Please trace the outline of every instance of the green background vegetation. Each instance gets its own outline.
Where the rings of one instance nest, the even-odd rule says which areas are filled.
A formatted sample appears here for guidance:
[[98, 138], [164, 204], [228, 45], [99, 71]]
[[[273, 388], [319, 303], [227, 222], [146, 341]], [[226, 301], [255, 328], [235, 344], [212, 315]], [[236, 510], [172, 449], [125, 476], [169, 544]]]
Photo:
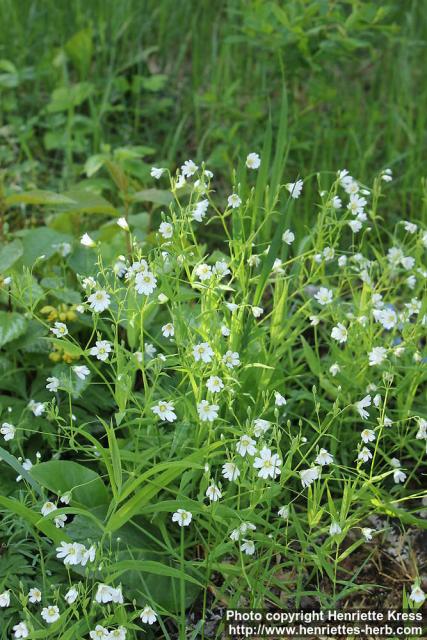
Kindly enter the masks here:
[[[190, 156], [205, 161], [218, 173], [228, 175], [237, 158], [249, 150], [261, 150], [269, 117], [277, 131], [283, 87], [289, 99], [286, 120], [289, 149], [286, 177], [306, 176], [315, 171], [347, 168], [362, 181], [389, 165], [397, 177], [395, 213], [409, 217], [415, 201], [419, 208], [420, 181], [426, 156], [425, 106], [427, 97], [426, 1], [420, 0], [369, 2], [362, 0], [289, 0], [284, 2], [260, 0], [136, 0], [106, 1], [0, 0], [0, 68], [0, 163], [11, 180], [26, 189], [34, 182], [39, 188], [68, 187], [82, 177], [83, 162], [106, 146], [146, 145], [146, 167], [139, 165], [139, 179], [150, 181], [147, 171], [152, 164], [173, 166]], [[307, 195], [306, 219], [313, 212]]]

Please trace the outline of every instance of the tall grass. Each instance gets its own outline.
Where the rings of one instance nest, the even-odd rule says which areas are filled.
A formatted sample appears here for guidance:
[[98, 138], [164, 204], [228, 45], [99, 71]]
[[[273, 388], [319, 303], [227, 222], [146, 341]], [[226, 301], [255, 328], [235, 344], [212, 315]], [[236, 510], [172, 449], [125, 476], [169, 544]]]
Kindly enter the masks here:
[[[35, 173], [47, 185], [54, 174], [62, 176], [64, 187], [74, 182], [88, 153], [98, 153], [102, 144], [142, 144], [152, 148], [156, 156], [170, 164], [183, 159], [183, 148], [227, 176], [237, 157], [249, 148], [261, 148], [267, 123], [271, 116], [275, 135], [279, 127], [280, 102], [285, 85], [289, 104], [287, 119], [290, 146], [287, 168], [288, 178], [334, 167], [348, 167], [364, 180], [381, 168], [392, 165], [400, 188], [394, 206], [410, 217], [426, 157], [426, 114], [427, 82], [425, 78], [427, 21], [423, 1], [375, 3], [345, 2], [332, 3], [291, 1], [285, 5], [244, 0], [181, 3], [126, 0], [120, 3], [99, 1], [66, 3], [0, 0], [0, 18], [7, 27], [0, 33], [0, 57], [11, 61], [18, 70], [17, 86], [3, 87], [2, 125], [12, 125], [16, 146], [10, 163], [30, 158], [38, 164]], [[79, 105], [67, 111], [50, 111], [53, 90], [81, 82], [89, 83], [92, 94]], [[70, 43], [71, 38], [86, 29], [87, 41]], [[308, 205], [303, 220], [310, 221], [311, 211]]]

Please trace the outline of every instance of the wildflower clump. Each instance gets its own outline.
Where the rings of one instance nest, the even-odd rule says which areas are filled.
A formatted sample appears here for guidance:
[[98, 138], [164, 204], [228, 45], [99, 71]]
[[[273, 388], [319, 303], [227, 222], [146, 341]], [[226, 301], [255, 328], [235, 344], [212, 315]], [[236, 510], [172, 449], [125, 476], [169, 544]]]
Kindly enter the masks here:
[[[153, 166], [149, 175], [164, 186], [161, 211], [156, 210], [143, 234], [138, 226], [139, 191], [133, 192], [125, 173], [109, 166], [119, 191], [117, 219], [99, 234], [89, 229], [71, 239], [67, 255], [55, 255], [33, 270], [31, 283], [43, 292], [36, 304], [16, 285], [9, 291], [14, 311], [26, 321], [23, 333], [37, 330], [37, 340], [18, 342], [19, 398], [6, 409], [0, 431], [6, 454], [1, 463], [18, 472], [21, 501], [4, 503], [26, 525], [40, 579], [30, 570], [19, 582], [9, 577], [0, 596], [1, 609], [11, 610], [9, 625], [15, 638], [25, 638], [49, 628], [59, 635], [70, 628], [74, 637], [134, 639], [153, 626], [159, 635], [169, 624], [184, 633], [192, 606], [194, 625], [205, 616], [208, 592], [213, 609], [222, 602], [261, 606], [271, 601], [289, 602], [317, 589], [319, 605], [335, 607], [346, 589], [366, 591], [365, 582], [349, 582], [346, 562], [356, 552], [368, 557], [375, 542], [387, 533], [391, 515], [404, 527], [419, 522], [421, 506], [419, 469], [426, 453], [427, 433], [424, 401], [426, 306], [425, 298], [427, 235], [423, 224], [400, 220], [383, 235], [378, 204], [392, 185], [392, 172], [382, 172], [370, 188], [343, 170], [323, 176], [309, 230], [298, 225], [298, 210], [310, 179], [291, 174], [273, 196], [257, 175], [268, 160], [252, 150], [241, 163], [246, 179], [234, 182], [223, 196], [215, 190], [215, 175], [201, 162], [186, 160], [176, 172]], [[43, 306], [44, 284], [60, 272], [71, 306]], [[406, 586], [413, 609], [425, 598], [416, 566], [411, 563]], [[24, 389], [25, 374], [32, 384]], [[216, 237], [213, 249], [206, 239]]]

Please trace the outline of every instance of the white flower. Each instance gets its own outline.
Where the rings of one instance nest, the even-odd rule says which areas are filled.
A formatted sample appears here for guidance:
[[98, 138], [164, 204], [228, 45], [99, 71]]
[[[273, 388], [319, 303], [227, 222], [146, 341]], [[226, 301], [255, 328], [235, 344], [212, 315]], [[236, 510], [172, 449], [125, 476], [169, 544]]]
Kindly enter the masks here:
[[362, 534], [367, 542], [371, 541], [372, 539], [372, 532], [375, 531], [371, 528], [361, 528]]
[[392, 308], [386, 307], [380, 310], [374, 310], [374, 316], [375, 320], [379, 322], [385, 329], [390, 330], [396, 326], [398, 319], [396, 312]]
[[49, 624], [56, 622], [58, 620], [60, 616], [58, 607], [54, 605], [44, 607], [41, 612], [41, 617]]
[[81, 561], [81, 565], [84, 566], [89, 562], [94, 562], [96, 553], [96, 548], [93, 544], [88, 550], [84, 548], [83, 553], [83, 555]]
[[410, 289], [414, 289], [416, 285], [416, 278], [413, 274], [406, 279], [406, 284]]
[[330, 247], [328, 246], [324, 248], [322, 254], [326, 262], [329, 262], [333, 260], [335, 256], [335, 251], [333, 247]]
[[218, 260], [220, 261], [216, 261], [214, 266], [212, 269], [213, 273], [217, 275], [218, 277], [222, 278], [231, 273], [230, 269], [228, 268], [228, 264], [227, 262], [223, 260]]
[[54, 511], [57, 510], [57, 506], [52, 502], [50, 501], [48, 501], [44, 503], [41, 509], [41, 512], [43, 516], [45, 516]]
[[240, 475], [240, 471], [236, 464], [231, 462], [224, 463], [222, 467], [222, 473], [223, 477], [230, 481], [235, 481]]
[[290, 245], [294, 242], [295, 238], [295, 236], [293, 232], [288, 229], [283, 233], [282, 238], [282, 240], [285, 244]]
[[396, 469], [393, 473], [393, 477], [395, 484], [402, 483], [406, 480], [406, 475], [401, 469]]
[[340, 526], [336, 521], [332, 521], [331, 526], [330, 524], [329, 532], [330, 536], [333, 536], [338, 535], [342, 533], [342, 530]]
[[311, 326], [318, 326], [320, 322], [320, 320], [318, 316], [316, 315], [312, 315], [309, 317]]
[[249, 153], [246, 159], [246, 166], [251, 169], [255, 170], [259, 168], [261, 163], [261, 161], [260, 157], [257, 153], [253, 152]]
[[68, 334], [68, 330], [67, 325], [61, 322], [55, 322], [53, 328], [51, 328], [51, 332], [56, 336], [59, 338], [61, 338], [67, 335]]
[[342, 323], [338, 323], [337, 326], [333, 327], [331, 334], [331, 337], [335, 340], [340, 343], [344, 343], [346, 342], [348, 337], [348, 333], [346, 328]]
[[231, 369], [240, 365], [240, 361], [238, 352], [233, 352], [229, 349], [224, 355], [222, 358], [222, 362], [226, 365], [225, 366]]
[[342, 204], [342, 201], [340, 197], [338, 196], [334, 196], [331, 201], [331, 204], [333, 208], [337, 210], [341, 208]]
[[426, 597], [425, 594], [418, 584], [413, 584], [411, 588], [412, 589], [410, 595], [409, 594], [409, 599], [418, 604], [422, 603], [424, 602]]
[[60, 384], [60, 380], [56, 377], [52, 376], [47, 378], [46, 381], [48, 383], [45, 388], [52, 392], [55, 393], [57, 392]]
[[222, 336], [227, 337], [231, 334], [231, 332], [229, 328], [225, 325], [222, 325], [221, 328], [221, 332]]
[[338, 263], [339, 267], [343, 267], [346, 266], [347, 262], [347, 256], [345, 255], [341, 255], [338, 259]]
[[86, 233], [84, 233], [80, 240], [80, 242], [83, 246], [90, 247], [95, 247], [95, 243], [93, 239]]
[[[150, 358], [154, 358], [157, 351], [157, 349], [150, 343], [146, 343], [145, 346], [145, 351], [146, 355]], [[142, 357], [139, 356], [140, 352], [136, 352], [137, 357], [139, 362], [142, 362]]]
[[[30, 459], [26, 458], [22, 463], [22, 467], [27, 471], [30, 471], [33, 466], [33, 465]], [[22, 476], [20, 475], [19, 474], [16, 478], [16, 482], [20, 482], [22, 480]], [[37, 456], [39, 459], [40, 455], [38, 451], [36, 454], [36, 458]]]
[[5, 441], [9, 441], [13, 439], [15, 435], [16, 431], [16, 429], [12, 424], [5, 422], [1, 425], [0, 432], [2, 436], [3, 436]]
[[244, 540], [242, 545], [240, 546], [240, 550], [246, 554], [247, 555], [254, 555], [255, 551], [255, 545], [253, 541], [249, 540]]
[[289, 507], [286, 505], [280, 508], [277, 513], [278, 513], [278, 516], [286, 520], [289, 518]]
[[324, 306], [331, 303], [333, 299], [333, 292], [330, 290], [324, 287], [320, 287], [316, 294], [315, 293], [314, 297], [318, 302], [320, 305]]
[[199, 201], [195, 206], [192, 213], [192, 219], [198, 222], [202, 222], [206, 215], [209, 204], [209, 201], [206, 199]]
[[76, 542], [70, 543], [65, 542], [61, 542], [59, 547], [56, 548], [57, 553], [56, 558], [63, 559], [64, 565], [77, 565], [81, 563], [85, 549], [84, 545]]
[[78, 596], [78, 591], [76, 587], [71, 587], [67, 592], [64, 597], [64, 598], [69, 605], [73, 604], [76, 600]]
[[285, 185], [290, 194], [293, 199], [298, 199], [301, 194], [303, 186], [303, 180], [299, 179], [294, 183], [288, 183]]
[[24, 639], [29, 637], [29, 631], [27, 626], [25, 622], [19, 622], [19, 623], [13, 626], [14, 636], [17, 639], [24, 638]]
[[214, 354], [212, 349], [208, 343], [199, 343], [193, 347], [193, 355], [196, 362], [201, 361], [205, 363], [210, 363]]
[[155, 623], [157, 619], [157, 615], [154, 611], [149, 605], [145, 605], [143, 609], [140, 614], [140, 618], [143, 623], [147, 623], [151, 625]]
[[393, 178], [391, 169], [387, 168], [381, 174], [381, 179], [386, 182], [391, 182]]
[[110, 631], [108, 636], [108, 640], [126, 640], [127, 630], [122, 626]]
[[416, 439], [426, 439], [427, 441], [427, 420], [420, 418], [418, 422], [418, 431], [416, 435]]
[[10, 606], [10, 592], [7, 590], [0, 594], [0, 608], [6, 608]]
[[36, 587], [31, 587], [33, 588], [29, 590], [28, 595], [28, 599], [32, 604], [36, 604], [42, 600], [42, 592]]
[[179, 175], [175, 182], [175, 186], [174, 184], [175, 189], [181, 189], [186, 183], [186, 179], [184, 175]]
[[205, 494], [208, 498], [210, 501], [215, 502], [219, 500], [222, 496], [222, 494], [220, 490], [215, 484], [211, 484], [207, 489]]
[[178, 509], [172, 516], [172, 522], [177, 522], [180, 527], [187, 526], [189, 526], [191, 522], [192, 518], [192, 513], [183, 509]]
[[364, 429], [361, 433], [361, 437], [362, 441], [366, 444], [375, 440], [375, 432], [372, 430], [368, 429]]
[[254, 433], [255, 437], [259, 437], [266, 433], [271, 426], [271, 424], [269, 421], [259, 418], [254, 420]]
[[359, 189], [359, 185], [356, 180], [355, 180], [350, 176], [349, 175], [344, 177], [341, 181], [341, 183], [343, 187], [347, 194], [349, 194], [349, 195], [358, 193]]
[[251, 308], [252, 313], [255, 318], [259, 318], [264, 312], [264, 309], [261, 307], [255, 306]]
[[166, 222], [162, 222], [159, 227], [159, 232], [162, 236], [163, 238], [168, 239], [172, 238], [173, 234], [173, 225], [170, 223]]
[[366, 206], [367, 202], [365, 198], [355, 194], [350, 195], [350, 199], [349, 203], [347, 207], [352, 214], [356, 216], [364, 211], [364, 207]]
[[60, 514], [54, 518], [54, 523], [57, 529], [58, 528], [64, 528], [65, 524], [65, 523], [67, 520], [67, 515], [65, 514]]
[[172, 323], [168, 323], [164, 325], [163, 325], [161, 330], [164, 337], [173, 337], [174, 335], [174, 327]]
[[72, 367], [72, 369], [76, 375], [79, 379], [84, 380], [90, 373], [90, 371], [88, 367], [84, 365], [78, 366], [77, 365]]
[[97, 313], [101, 312], [108, 308], [110, 304], [110, 298], [105, 290], [97, 290], [92, 294], [88, 297], [88, 301], [90, 304], [90, 308]]
[[150, 295], [155, 289], [157, 285], [157, 280], [153, 273], [149, 271], [143, 272], [138, 272], [135, 277], [135, 289], [138, 294]]
[[369, 417], [369, 413], [366, 411], [366, 407], [369, 407], [371, 404], [371, 395], [367, 395], [361, 400], [355, 404], [355, 406], [358, 412], [362, 419], [366, 419]]
[[287, 402], [284, 396], [282, 395], [277, 391], [275, 391], [274, 394], [275, 400], [275, 404], [277, 407], [284, 406], [288, 403]]
[[411, 221], [403, 221], [404, 230], [411, 234], [415, 234], [417, 232], [418, 228], [418, 226], [414, 223], [409, 222]]
[[90, 349], [90, 355], [95, 356], [98, 360], [102, 361], [106, 361], [111, 353], [112, 349], [111, 343], [105, 340], [97, 341], [96, 342], [95, 346]]
[[212, 275], [212, 270], [211, 266], [205, 263], [202, 263], [197, 266], [194, 270], [194, 274], [199, 278], [201, 282], [203, 282], [211, 279]]
[[38, 417], [40, 416], [44, 413], [45, 409], [45, 403], [36, 402], [32, 399], [28, 404], [28, 408], [32, 411], [35, 416]]
[[306, 469], [299, 472], [300, 477], [303, 488], [305, 488], [312, 484], [315, 480], [319, 478], [320, 474], [320, 466], [315, 466]]
[[253, 524], [249, 522], [242, 522], [239, 526], [239, 527], [233, 530], [230, 535], [230, 539], [234, 541], [235, 541], [239, 540], [241, 536], [245, 534], [248, 531], [255, 531], [257, 527]]
[[360, 451], [357, 458], [361, 461], [366, 462], [370, 459], [372, 459], [372, 454], [368, 448], [367, 447], [363, 447]]
[[181, 171], [182, 175], [186, 178], [190, 177], [195, 174], [198, 169], [198, 167], [192, 160], [188, 160], [184, 162], [184, 163], [181, 167]]
[[119, 603], [123, 603], [123, 597], [121, 587], [115, 588], [110, 585], [99, 583], [97, 591], [95, 598], [96, 602], [104, 604], [110, 602]]
[[107, 628], [106, 628], [101, 625], [96, 625], [95, 629], [89, 632], [89, 637], [93, 640], [108, 640], [109, 636], [109, 632]]
[[208, 390], [212, 393], [217, 393], [221, 391], [224, 387], [224, 384], [221, 378], [217, 376], [210, 376], [206, 383], [206, 386]]
[[127, 231], [129, 230], [129, 226], [127, 221], [125, 217], [121, 217], [117, 219], [117, 225], [124, 230]]
[[238, 195], [233, 193], [228, 198], [227, 203], [228, 201], [228, 206], [234, 209], [234, 208], [238, 208], [241, 204], [242, 203], [241, 199]]
[[202, 421], [213, 422], [218, 416], [219, 405], [211, 404], [206, 400], [203, 400], [197, 405], [197, 409], [199, 417]]
[[321, 448], [316, 458], [315, 459], [316, 464], [323, 466], [326, 465], [333, 463], [333, 457], [326, 449], [322, 448]]
[[244, 435], [240, 437], [236, 447], [237, 452], [243, 457], [247, 454], [251, 456], [255, 456], [256, 450], [255, 446], [257, 442], [247, 435]]
[[166, 170], [167, 169], [163, 168], [152, 167], [150, 173], [151, 177], [155, 178], [156, 179], [160, 179], [163, 174]]
[[159, 401], [158, 404], [152, 407], [152, 412], [158, 416], [161, 420], [165, 420], [169, 422], [174, 422], [177, 418], [177, 417], [174, 411], [175, 410], [173, 402], [163, 401]]
[[369, 363], [370, 366], [374, 366], [381, 365], [387, 357], [387, 350], [383, 347], [375, 347], [368, 353]]
[[334, 363], [330, 366], [329, 371], [331, 374], [331, 375], [335, 377], [341, 370], [340, 365], [339, 367], [338, 363]]
[[265, 479], [269, 477], [274, 478], [281, 473], [280, 466], [283, 464], [278, 454], [273, 454], [269, 448], [265, 447], [259, 453], [260, 457], [256, 457], [253, 463], [253, 467], [258, 470], [259, 468], [258, 477]]

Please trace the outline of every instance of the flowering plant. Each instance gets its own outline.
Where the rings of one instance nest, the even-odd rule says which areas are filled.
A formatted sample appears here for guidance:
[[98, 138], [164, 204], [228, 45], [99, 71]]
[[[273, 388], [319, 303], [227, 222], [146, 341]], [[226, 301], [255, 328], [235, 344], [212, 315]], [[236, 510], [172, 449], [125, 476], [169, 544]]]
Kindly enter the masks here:
[[[343, 170], [319, 177], [320, 188], [312, 227], [299, 234], [295, 220], [307, 180], [294, 175], [286, 185], [268, 176], [268, 156], [251, 151], [236, 173], [237, 179], [224, 197], [215, 192], [215, 175], [202, 163], [186, 160], [176, 172], [154, 166], [150, 175], [164, 187], [149, 195], [156, 202], [149, 214], [138, 212], [143, 197], [121, 167], [106, 159], [105, 166], [117, 187], [116, 205], [103, 204], [109, 222], [92, 230], [84, 191], [69, 202], [58, 193], [48, 227], [10, 237], [0, 256], [2, 267], [0, 338], [7, 351], [2, 362], [1, 464], [7, 478], [19, 480], [10, 497], [0, 496], [5, 528], [12, 539], [24, 530], [35, 562], [21, 576], [7, 571], [0, 600], [6, 626], [17, 639], [45, 630], [44, 637], [137, 638], [140, 629], [158, 628], [167, 638], [207, 620], [210, 610], [222, 604], [260, 606], [271, 601], [299, 602], [317, 586], [320, 605], [333, 607], [348, 593], [369, 589], [369, 580], [347, 575], [348, 558], [368, 559], [375, 544], [391, 544], [390, 517], [403, 528], [423, 526], [419, 469], [426, 452], [427, 424], [422, 390], [425, 383], [426, 279], [427, 230], [415, 222], [401, 221], [391, 230], [381, 219], [380, 202], [393, 177], [390, 170], [382, 171], [368, 187]], [[407, 603], [414, 608], [425, 600], [415, 565], [407, 579]], [[52, 196], [5, 195], [5, 206], [52, 205]]]

